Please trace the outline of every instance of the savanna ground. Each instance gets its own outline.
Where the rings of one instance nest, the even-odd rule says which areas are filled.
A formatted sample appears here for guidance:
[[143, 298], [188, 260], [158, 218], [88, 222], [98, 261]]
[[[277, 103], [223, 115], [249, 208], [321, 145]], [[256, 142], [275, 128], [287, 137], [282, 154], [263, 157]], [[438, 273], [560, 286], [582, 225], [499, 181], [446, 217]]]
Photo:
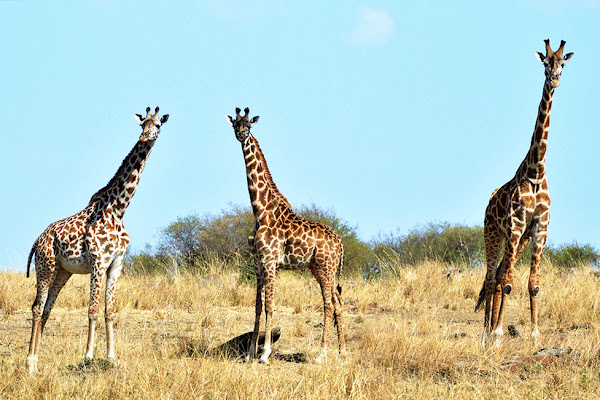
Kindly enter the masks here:
[[[526, 288], [528, 268], [519, 268], [504, 322], [514, 325], [523, 337], [506, 336], [497, 345], [482, 350], [480, 343], [483, 314], [472, 312], [485, 272], [480, 269], [448, 274], [443, 264], [426, 263], [416, 268], [392, 268], [393, 275], [376, 280], [342, 279], [348, 356], [342, 363], [337, 357], [337, 339], [332, 328], [327, 364], [313, 363], [320, 344], [322, 324], [322, 302], [316, 281], [307, 274], [282, 273], [278, 276], [274, 325], [282, 327], [282, 338], [274, 344], [271, 364], [267, 366], [212, 355], [205, 351], [253, 328], [255, 287], [241, 282], [232, 271], [203, 276], [193, 274], [121, 277], [115, 331], [115, 344], [118, 361], [114, 366], [101, 358], [91, 363], [82, 362], [87, 334], [87, 310], [89, 295], [89, 276], [75, 276], [62, 291], [42, 337], [38, 375], [28, 376], [25, 365], [31, 326], [31, 306], [35, 291], [35, 280], [19, 273], [0, 273], [0, 399], [132, 398], [139, 399], [219, 399], [294, 398], [313, 399], [466, 398], [583, 399], [600, 397], [600, 321], [599, 317], [600, 279], [585, 267], [564, 271], [545, 264], [542, 268], [540, 299], [540, 337], [536, 345], [529, 338], [529, 304]], [[510, 357], [529, 356], [545, 346], [567, 350], [559, 357], [506, 364]], [[96, 356], [104, 357], [105, 349], [103, 322], [97, 332]]]

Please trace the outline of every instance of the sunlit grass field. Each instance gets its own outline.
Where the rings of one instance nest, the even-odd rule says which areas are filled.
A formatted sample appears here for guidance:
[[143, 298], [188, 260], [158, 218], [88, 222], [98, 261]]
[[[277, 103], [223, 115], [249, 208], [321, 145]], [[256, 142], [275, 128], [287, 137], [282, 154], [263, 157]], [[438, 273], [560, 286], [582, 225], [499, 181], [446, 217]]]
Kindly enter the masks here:
[[[273, 324], [282, 328], [280, 340], [274, 344], [271, 365], [265, 366], [215, 355], [208, 350], [253, 328], [255, 287], [241, 282], [234, 271], [203, 276], [190, 274], [149, 276], [122, 276], [117, 296], [119, 311], [115, 320], [115, 348], [118, 361], [114, 365], [102, 359], [105, 349], [103, 322], [98, 325], [95, 363], [84, 363], [83, 357], [87, 334], [87, 309], [89, 297], [89, 276], [75, 276], [62, 291], [42, 337], [38, 375], [29, 377], [25, 365], [31, 326], [31, 306], [35, 293], [35, 279], [16, 273], [0, 273], [0, 398], [55, 399], [87, 398], [110, 399], [291, 399], [385, 399], [396, 398], [419, 399], [545, 399], [591, 399], [600, 397], [600, 320], [599, 316], [600, 280], [588, 267], [562, 271], [549, 265], [542, 265], [540, 299], [540, 339], [534, 344], [529, 338], [529, 302], [526, 289], [528, 268], [518, 269], [504, 322], [515, 326], [521, 337], [506, 336], [496, 345], [482, 350], [480, 343], [484, 314], [472, 311], [485, 273], [481, 269], [448, 272], [448, 266], [431, 262], [415, 268], [388, 267], [389, 274], [378, 280], [342, 279], [348, 358], [341, 360], [337, 354], [337, 339], [332, 329], [327, 363], [315, 364], [322, 330], [322, 302], [316, 281], [306, 273], [279, 273]], [[530, 356], [545, 346], [565, 350], [562, 356], [527, 360], [518, 357]]]

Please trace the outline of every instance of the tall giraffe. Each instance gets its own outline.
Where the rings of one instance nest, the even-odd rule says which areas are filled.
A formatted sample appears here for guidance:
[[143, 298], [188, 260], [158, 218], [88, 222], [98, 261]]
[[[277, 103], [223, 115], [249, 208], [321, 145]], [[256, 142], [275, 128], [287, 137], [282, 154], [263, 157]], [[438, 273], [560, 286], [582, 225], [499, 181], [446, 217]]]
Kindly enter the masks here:
[[[539, 268], [542, 251], [546, 242], [549, 219], [550, 198], [547, 187], [545, 161], [551, 106], [555, 88], [559, 86], [559, 81], [564, 64], [574, 55], [570, 53], [563, 56], [565, 41], [561, 41], [560, 47], [553, 53], [547, 38], [545, 56], [540, 52], [536, 52], [536, 56], [545, 65], [545, 80], [534, 131], [528, 153], [513, 178], [493, 193], [485, 212], [484, 228], [487, 268], [485, 279], [475, 311], [485, 302], [484, 330], [482, 336], [482, 343], [484, 347], [492, 329], [497, 337], [503, 335], [502, 324], [507, 298], [511, 292], [514, 278], [514, 266], [519, 256], [528, 242], [532, 241], [531, 264], [528, 288], [530, 301], [532, 330], [531, 334], [534, 339], [539, 335], [537, 311], [537, 296], [539, 292]], [[500, 249], [504, 240], [504, 254], [501, 262], [498, 266]]]
[[129, 237], [123, 225], [123, 216], [136, 190], [144, 166], [152, 148], [160, 133], [161, 125], [168, 121], [169, 114], [159, 118], [157, 106], [153, 116], [148, 106], [145, 118], [135, 113], [135, 117], [142, 127], [142, 133], [138, 141], [122, 163], [117, 172], [107, 185], [94, 194], [85, 208], [77, 214], [50, 224], [46, 229], [35, 241], [28, 257], [27, 270], [27, 278], [32, 258], [35, 254], [37, 293], [32, 308], [33, 317], [31, 338], [27, 363], [30, 373], [37, 373], [37, 364], [41, 335], [57, 297], [60, 291], [72, 274], [91, 274], [88, 341], [85, 358], [93, 358], [95, 329], [100, 305], [100, 294], [104, 276], [107, 275], [105, 299], [105, 317], [107, 348], [107, 358], [114, 359], [113, 322], [117, 284], [122, 268], [122, 261], [129, 242]]
[[256, 355], [261, 313], [264, 304], [266, 319], [264, 350], [259, 362], [267, 364], [271, 349], [271, 329], [274, 299], [276, 269], [286, 270], [308, 268], [320, 285], [324, 304], [324, 319], [321, 349], [316, 361], [320, 362], [325, 359], [329, 332], [332, 318], [336, 321], [340, 355], [345, 353], [345, 343], [342, 325], [342, 310], [341, 285], [335, 286], [335, 273], [340, 274], [343, 267], [344, 254], [342, 240], [329, 226], [303, 219], [295, 214], [286, 198], [280, 193], [273, 181], [265, 159], [257, 141], [250, 132], [250, 128], [259, 120], [258, 115], [249, 120], [249, 108], [244, 109], [245, 115], [240, 115], [241, 110], [236, 107], [236, 118], [226, 115], [228, 122], [233, 126], [236, 138], [241, 142], [245, 161], [249, 193], [255, 220], [255, 227], [249, 238], [249, 244], [255, 259], [255, 270], [257, 281], [254, 330], [249, 352], [245, 360], [250, 361]]

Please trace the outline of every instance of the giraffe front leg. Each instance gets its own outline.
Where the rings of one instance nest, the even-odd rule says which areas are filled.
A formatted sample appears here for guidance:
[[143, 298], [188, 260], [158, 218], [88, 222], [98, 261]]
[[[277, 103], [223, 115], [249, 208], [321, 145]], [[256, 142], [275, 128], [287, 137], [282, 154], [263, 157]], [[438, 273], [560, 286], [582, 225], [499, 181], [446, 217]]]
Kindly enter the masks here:
[[538, 323], [537, 298], [539, 291], [539, 268], [541, 259], [541, 255], [547, 238], [547, 225], [545, 226], [540, 226], [537, 233], [534, 237], [531, 254], [531, 265], [528, 288], [530, 299], [531, 321], [531, 336], [535, 343], [539, 334]]
[[91, 272], [90, 295], [90, 301], [88, 315], [89, 322], [88, 335], [85, 357], [89, 359], [93, 358], [94, 347], [95, 331], [99, 313], [100, 293], [106, 268], [104, 268], [98, 263], [93, 267]]
[[264, 272], [265, 276], [265, 281], [264, 285], [265, 289], [265, 340], [262, 354], [258, 363], [269, 364], [269, 357], [272, 351], [271, 346], [272, 337], [271, 336], [275, 288], [275, 275], [276, 263], [274, 260], [264, 264], [265, 268]]
[[[496, 304], [496, 297], [494, 298], [495, 302], [492, 318], [492, 325], [493, 333], [497, 339], [503, 335], [503, 319], [508, 297], [512, 291], [512, 287], [514, 279], [514, 265], [515, 265], [518, 253], [518, 245], [520, 242], [521, 236], [521, 232], [513, 233], [505, 243], [505, 252], [503, 261], [504, 267], [504, 271], [500, 271], [501, 275], [499, 278], [497, 286], [497, 290], [500, 290], [499, 305]], [[497, 315], [497, 318], [494, 322], [494, 315]]]
[[256, 355], [258, 346], [258, 341], [260, 326], [260, 320], [262, 312], [264, 301], [264, 278], [261, 273], [257, 271], [256, 275], [257, 281], [256, 299], [255, 308], [255, 321], [253, 333], [250, 344], [248, 353], [246, 357], [246, 362], [251, 362]]
[[107, 358], [110, 360], [115, 360], [114, 343], [113, 322], [115, 310], [116, 294], [118, 284], [118, 280], [122, 271], [123, 265], [122, 266], [123, 256], [117, 256], [113, 262], [108, 272], [107, 276], [105, 298], [105, 320], [107, 349]]

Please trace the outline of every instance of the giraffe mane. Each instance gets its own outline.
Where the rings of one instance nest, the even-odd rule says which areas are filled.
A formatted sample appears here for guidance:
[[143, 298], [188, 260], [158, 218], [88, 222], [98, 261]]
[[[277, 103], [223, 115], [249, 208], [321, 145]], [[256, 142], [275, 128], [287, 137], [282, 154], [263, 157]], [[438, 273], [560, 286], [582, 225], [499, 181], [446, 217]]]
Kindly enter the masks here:
[[123, 173], [125, 166], [128, 162], [132, 155], [139, 147], [142, 142], [138, 141], [134, 147], [131, 150], [127, 156], [123, 160], [121, 165], [116, 173], [106, 185], [95, 193], [91, 198], [88, 205], [92, 203], [104, 195], [120, 178], [119, 178]]
[[291, 210], [292, 208], [286, 197], [281, 194], [276, 185], [273, 179], [269, 169], [264, 155], [257, 140], [253, 136], [257, 151], [258, 155], [265, 171], [265, 175], [270, 186], [273, 191], [281, 202], [287, 207]]

